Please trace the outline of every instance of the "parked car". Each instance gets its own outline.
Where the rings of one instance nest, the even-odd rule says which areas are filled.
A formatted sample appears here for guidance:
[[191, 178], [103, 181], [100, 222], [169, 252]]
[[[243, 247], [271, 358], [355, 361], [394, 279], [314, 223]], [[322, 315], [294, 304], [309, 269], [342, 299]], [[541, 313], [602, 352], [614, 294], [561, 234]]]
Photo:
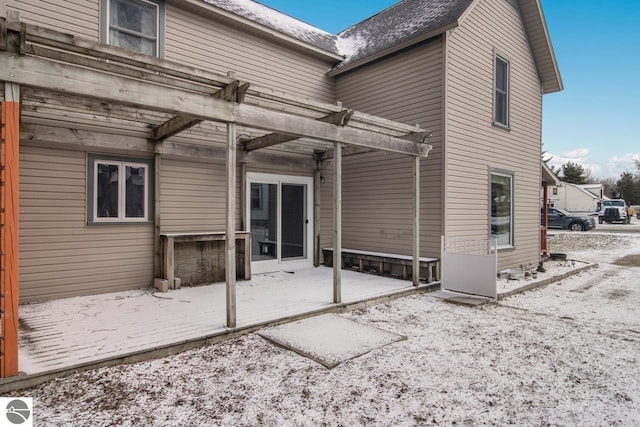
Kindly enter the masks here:
[[596, 223], [593, 216], [588, 216], [574, 215], [562, 209], [549, 207], [548, 210], [548, 222], [547, 229], [565, 229], [573, 231], [585, 231], [595, 229]]

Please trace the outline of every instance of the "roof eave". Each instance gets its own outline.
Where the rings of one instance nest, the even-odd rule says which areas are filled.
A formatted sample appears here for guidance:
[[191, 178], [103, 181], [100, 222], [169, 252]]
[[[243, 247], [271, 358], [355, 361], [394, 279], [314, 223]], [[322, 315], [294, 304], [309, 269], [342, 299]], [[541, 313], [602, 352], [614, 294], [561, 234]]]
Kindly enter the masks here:
[[538, 30], [544, 37], [530, 38], [531, 47], [537, 64], [545, 63], [549, 66], [543, 67], [539, 67], [539, 71], [543, 92], [545, 94], [562, 91], [564, 87], [554, 51], [540, 0], [519, 0], [520, 8], [524, 22], [529, 34]]
[[335, 68], [326, 74], [330, 77], [334, 77], [367, 64], [417, 44], [435, 37], [444, 33], [449, 30], [458, 26], [458, 20], [438, 28], [434, 30], [419, 34], [410, 39], [383, 50], [364, 57], [339, 68]]
[[542, 166], [541, 177], [543, 182], [544, 182], [548, 185], [555, 185], [555, 186], [559, 185], [561, 181], [560, 180], [557, 176], [546, 163], [547, 162], [541, 161]]
[[232, 21], [240, 25], [262, 33], [272, 38], [277, 39], [288, 44], [296, 46], [303, 49], [316, 56], [319, 56], [332, 61], [340, 61], [344, 60], [344, 56], [336, 53], [325, 50], [273, 29], [215, 6], [202, 0], [179, 0], [179, 1], [201, 9], [205, 10], [226, 20]]

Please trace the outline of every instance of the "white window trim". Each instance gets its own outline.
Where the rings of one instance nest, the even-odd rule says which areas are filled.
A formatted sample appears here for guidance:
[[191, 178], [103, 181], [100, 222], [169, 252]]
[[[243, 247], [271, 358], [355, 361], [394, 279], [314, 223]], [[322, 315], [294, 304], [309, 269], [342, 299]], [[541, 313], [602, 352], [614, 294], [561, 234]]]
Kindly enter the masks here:
[[[510, 102], [511, 98], [510, 94], [511, 90], [510, 78], [511, 70], [511, 61], [505, 56], [494, 50], [494, 62], [493, 85], [493, 125], [501, 128], [510, 129]], [[506, 95], [506, 123], [499, 122], [497, 119], [497, 96], [499, 92], [502, 94]], [[499, 60], [506, 64], [507, 71], [506, 82], [506, 91], [503, 91], [497, 87], [497, 78], [498, 68], [497, 66]]]
[[[150, 206], [150, 193], [151, 189], [150, 174], [151, 163], [137, 162], [134, 158], [130, 161], [126, 160], [118, 160], [107, 157], [96, 156], [93, 160], [92, 166], [91, 195], [91, 214], [88, 219], [90, 224], [115, 224], [138, 223], [146, 224], [152, 222]], [[118, 217], [98, 217], [98, 164], [113, 165], [118, 166]], [[144, 213], [143, 217], [126, 217], [126, 167], [140, 168], [144, 168]]]
[[[148, 0], [136, 0], [154, 7], [156, 11], [156, 34], [154, 39], [146, 35], [125, 28], [117, 27], [116, 29], [119, 31], [141, 37], [150, 40], [155, 40], [155, 49], [154, 56], [159, 57], [163, 56], [164, 18], [164, 0], [158, 0], [154, 1]], [[111, 15], [111, 0], [102, 0], [104, 5], [102, 9], [104, 14], [101, 18], [102, 34], [102, 41], [107, 44], [112, 44], [110, 43]]]
[[510, 194], [511, 198], [510, 209], [510, 242], [507, 244], [498, 244], [496, 249], [511, 249], [515, 248], [515, 220], [514, 216], [515, 208], [515, 173], [510, 171], [491, 169], [489, 176], [489, 239], [494, 239], [491, 230], [491, 219], [492, 215], [491, 209], [493, 201], [492, 199], [491, 189], [493, 181], [493, 176], [499, 176], [508, 177], [510, 180]]

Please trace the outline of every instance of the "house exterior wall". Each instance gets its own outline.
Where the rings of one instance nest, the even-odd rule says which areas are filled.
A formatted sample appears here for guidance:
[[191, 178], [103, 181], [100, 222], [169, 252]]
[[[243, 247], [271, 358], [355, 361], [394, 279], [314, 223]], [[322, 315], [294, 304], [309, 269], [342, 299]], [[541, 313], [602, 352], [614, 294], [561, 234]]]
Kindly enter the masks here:
[[[486, 238], [489, 234], [489, 172], [493, 168], [515, 172], [515, 248], [500, 251], [499, 268], [537, 262], [539, 251], [539, 203], [541, 116], [541, 87], [519, 14], [508, 0], [488, 0], [477, 3], [459, 27], [444, 38], [440, 37], [334, 78], [326, 77], [331, 62], [213, 19], [206, 7], [195, 12], [178, 7], [175, 1], [166, 2], [164, 58], [219, 73], [234, 72], [237, 78], [312, 99], [343, 102], [343, 106], [431, 130], [433, 151], [421, 163], [421, 256], [440, 257], [440, 235]], [[150, 285], [153, 278], [153, 225], [87, 225], [87, 154], [93, 151], [80, 145], [48, 145], [45, 138], [34, 143], [25, 141], [21, 149], [21, 302], [130, 289]], [[343, 247], [410, 254], [412, 245], [412, 158], [378, 152], [345, 156], [343, 172]], [[191, 158], [163, 156], [160, 169], [161, 232], [218, 231], [224, 230], [225, 166], [222, 160], [206, 160], [195, 155]], [[117, 136], [148, 138], [147, 123], [167, 120], [161, 113], [151, 113], [138, 121], [132, 107], [114, 107], [108, 120], [101, 121], [92, 108], [98, 103], [43, 98], [41, 103], [23, 105], [23, 122], [74, 129], [97, 130]], [[8, 9], [17, 10], [24, 21], [98, 41], [100, 1], [65, 0], [57, 3], [34, 0], [6, 0]], [[493, 52], [496, 48], [511, 62], [511, 130], [492, 127], [493, 95]], [[332, 162], [326, 161], [321, 174], [321, 247], [332, 246], [333, 227]], [[171, 141], [223, 146], [225, 134], [213, 124], [201, 124], [175, 137]], [[314, 171], [261, 163], [249, 163], [247, 171], [311, 176]], [[127, 153], [123, 145], [114, 144], [114, 150], [102, 146], [100, 153], [121, 155]], [[238, 168], [237, 218], [240, 229], [241, 174]], [[153, 157], [150, 147], [133, 155]]]
[[[421, 160], [421, 255], [439, 257], [441, 226], [440, 218], [441, 202], [442, 74], [442, 42], [439, 38], [410, 50], [337, 77], [336, 87], [338, 100], [350, 108], [412, 125], [418, 124], [433, 133], [426, 142], [434, 147], [427, 159]], [[412, 254], [412, 234], [413, 162], [411, 157], [377, 152], [343, 157], [343, 247], [348, 248], [404, 254]], [[322, 214], [322, 247], [332, 246], [332, 208], [324, 203]], [[331, 179], [325, 179], [322, 189], [322, 200], [333, 200]], [[331, 178], [333, 163], [325, 165], [324, 176]]]
[[218, 21], [213, 21], [205, 14], [191, 13], [168, 3], [166, 9], [165, 59], [223, 74], [233, 71], [238, 79], [244, 79], [253, 83], [284, 91], [289, 93], [333, 103], [335, 92], [333, 80], [325, 75], [332, 66], [329, 62], [289, 49], [251, 33]]
[[79, 151], [53, 149], [20, 141], [20, 302], [27, 302], [126, 290], [149, 285], [153, 279], [153, 225], [129, 225], [87, 226], [86, 199], [86, 153]]
[[[541, 85], [525, 31], [517, 9], [507, 0], [478, 1], [459, 27], [449, 32], [447, 42], [447, 78], [445, 164], [444, 190], [445, 196], [445, 236], [486, 239], [490, 234], [490, 172], [494, 168], [514, 173], [514, 248], [499, 250], [498, 269], [532, 264], [537, 266], [539, 255], [539, 206], [542, 94]], [[493, 125], [494, 49], [510, 61], [510, 131]]]

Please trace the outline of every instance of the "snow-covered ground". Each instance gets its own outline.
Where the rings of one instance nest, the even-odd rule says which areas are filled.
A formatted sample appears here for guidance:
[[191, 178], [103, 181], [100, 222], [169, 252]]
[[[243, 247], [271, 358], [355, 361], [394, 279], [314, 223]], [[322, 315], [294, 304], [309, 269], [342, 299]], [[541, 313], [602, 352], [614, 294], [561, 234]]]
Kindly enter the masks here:
[[[34, 397], [35, 425], [196, 425], [465, 425], [640, 425], [640, 235], [558, 232], [549, 237], [552, 251], [567, 253], [571, 259], [599, 263], [599, 267], [548, 286], [476, 308], [449, 304], [425, 294], [401, 299], [341, 315], [346, 318], [405, 336], [409, 339], [379, 348], [330, 370], [317, 363], [276, 346], [255, 334], [158, 360], [79, 373], [12, 395]], [[622, 257], [621, 266], [612, 263]]]

